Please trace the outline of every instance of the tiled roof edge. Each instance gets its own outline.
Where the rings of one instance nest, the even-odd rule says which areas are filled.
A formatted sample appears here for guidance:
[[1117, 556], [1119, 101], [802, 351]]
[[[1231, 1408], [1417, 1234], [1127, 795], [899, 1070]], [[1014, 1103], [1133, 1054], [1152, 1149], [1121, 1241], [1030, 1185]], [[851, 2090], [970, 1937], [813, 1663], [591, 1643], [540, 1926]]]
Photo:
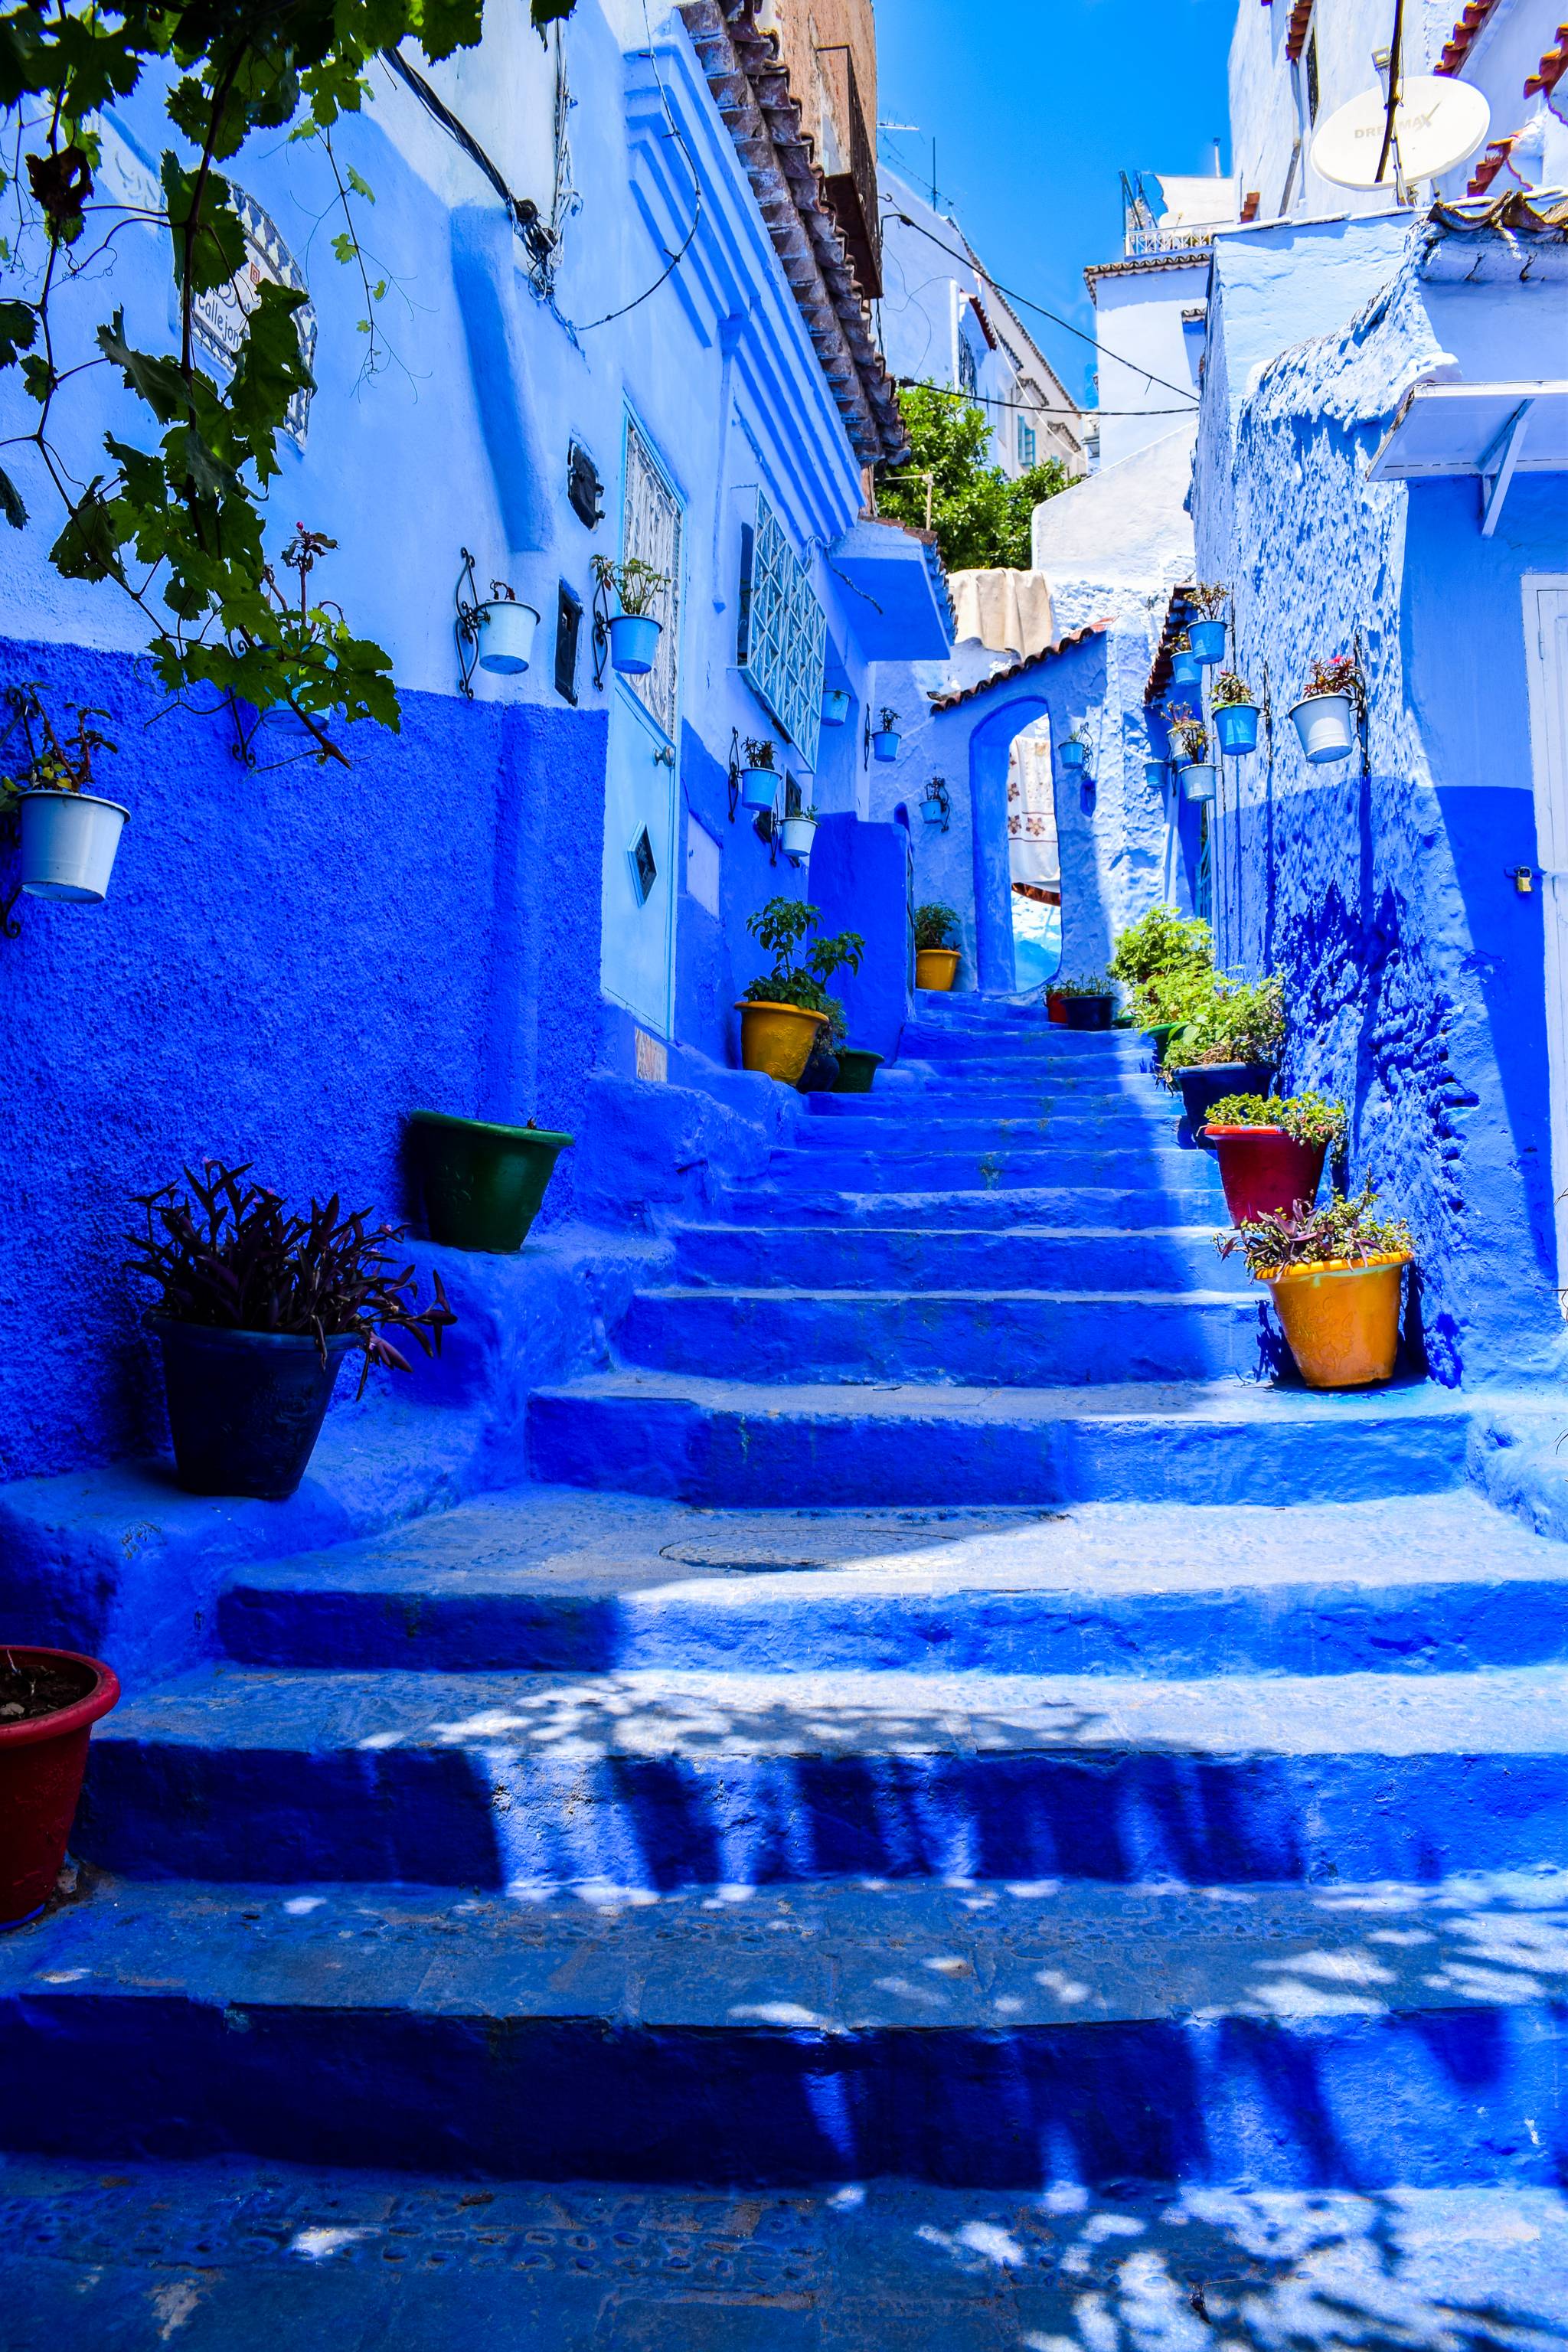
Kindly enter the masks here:
[[930, 697], [930, 706], [933, 713], [950, 711], [999, 687], [1003, 687], [1040, 667], [1056, 657], [1105, 632], [1113, 625], [1109, 615], [1087, 624], [1037, 652], [969, 686], [948, 694]]

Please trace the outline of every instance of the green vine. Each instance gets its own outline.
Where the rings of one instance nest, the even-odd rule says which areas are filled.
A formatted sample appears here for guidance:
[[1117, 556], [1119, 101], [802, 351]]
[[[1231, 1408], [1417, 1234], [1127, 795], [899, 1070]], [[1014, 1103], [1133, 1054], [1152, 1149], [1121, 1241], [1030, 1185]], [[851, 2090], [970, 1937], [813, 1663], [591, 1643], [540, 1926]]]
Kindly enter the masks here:
[[[332, 242], [336, 258], [360, 273], [369, 374], [380, 363], [374, 316], [388, 283], [362, 248], [352, 205], [374, 199], [358, 173], [342, 170], [331, 141], [333, 126], [370, 95], [366, 70], [380, 52], [412, 37], [433, 60], [479, 42], [483, 0], [184, 0], [184, 5], [58, 0], [0, 11], [0, 103], [11, 170], [0, 169], [0, 192], [14, 194], [19, 234], [0, 243], [0, 369], [16, 368], [37, 414], [0, 446], [34, 448], [64, 512], [50, 559], [65, 578], [115, 584], [146, 617], [155, 674], [176, 697], [199, 688], [295, 714], [323, 759], [346, 760], [330, 722], [400, 724], [389, 655], [352, 629], [339, 607], [307, 593], [311, 569], [334, 541], [300, 524], [279, 562], [296, 580], [282, 585], [263, 539], [269, 487], [280, 472], [276, 443], [293, 399], [314, 391], [294, 316], [309, 298], [277, 283], [261, 286], [227, 386], [196, 363], [195, 329], [199, 297], [228, 285], [245, 260], [245, 230], [225, 170], [259, 132], [321, 141], [345, 225]], [[65, 353], [56, 308], [63, 291], [89, 281], [130, 222], [160, 224], [169, 234], [178, 304], [177, 350], [150, 352], [131, 342], [121, 309], [98, 327], [87, 357]], [[97, 186], [100, 112], [135, 91], [145, 77], [163, 85], [164, 115], [180, 143], [162, 156], [161, 208], [106, 203]], [[71, 431], [69, 387], [100, 367], [116, 371], [156, 427], [146, 446], [110, 432], [102, 440], [108, 466]], [[0, 512], [17, 530], [30, 520], [11, 475], [0, 463]], [[569, 14], [574, 0], [531, 0], [535, 26]]]

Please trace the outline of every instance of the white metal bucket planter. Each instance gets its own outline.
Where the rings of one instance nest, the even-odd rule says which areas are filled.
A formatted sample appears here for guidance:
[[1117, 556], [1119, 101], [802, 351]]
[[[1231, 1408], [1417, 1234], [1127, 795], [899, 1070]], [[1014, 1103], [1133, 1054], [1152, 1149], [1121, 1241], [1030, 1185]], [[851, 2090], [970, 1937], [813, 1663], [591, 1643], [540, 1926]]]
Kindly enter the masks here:
[[1212, 762], [1197, 762], [1182, 765], [1177, 772], [1183, 793], [1186, 799], [1197, 802], [1211, 802], [1215, 798], [1216, 769]]
[[20, 794], [22, 890], [38, 897], [81, 903], [100, 902], [106, 897], [121, 836], [130, 812], [121, 805], [89, 793], [40, 791]]
[[503, 599], [484, 604], [479, 610], [479, 667], [490, 673], [507, 676], [520, 675], [530, 667], [534, 635], [541, 617], [535, 609], [521, 601]]
[[1342, 693], [1308, 696], [1291, 707], [1289, 715], [1296, 728], [1306, 759], [1315, 764], [1335, 761], [1348, 757], [1353, 748], [1355, 738], [1354, 717], [1351, 696]]
[[816, 822], [816, 818], [797, 814], [785, 816], [782, 823], [782, 846], [784, 853], [791, 857], [804, 862], [809, 858], [813, 845]]

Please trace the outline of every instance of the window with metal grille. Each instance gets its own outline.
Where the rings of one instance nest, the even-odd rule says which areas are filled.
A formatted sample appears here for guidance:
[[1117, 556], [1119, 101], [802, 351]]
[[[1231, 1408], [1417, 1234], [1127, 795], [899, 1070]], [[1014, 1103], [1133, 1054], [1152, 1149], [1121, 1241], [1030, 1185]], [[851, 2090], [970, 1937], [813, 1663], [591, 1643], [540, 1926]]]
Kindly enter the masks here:
[[626, 677], [626, 684], [668, 738], [675, 740], [678, 712], [678, 662], [681, 552], [681, 509], [679, 500], [637, 424], [628, 416], [626, 421], [622, 560], [637, 557], [654, 567], [668, 582], [648, 609], [662, 623], [654, 666], [646, 676]]
[[967, 338], [961, 330], [958, 339], [958, 371], [960, 390], [973, 397], [978, 394], [978, 372], [975, 353]]
[[826, 614], [812, 587], [806, 566], [795, 556], [766, 498], [757, 492], [754, 520], [742, 533], [739, 665], [745, 679], [810, 767], [815, 765], [817, 753], [825, 671]]
[[1017, 425], [1017, 459], [1021, 467], [1031, 467], [1036, 464], [1037, 445], [1036, 429], [1019, 418]]

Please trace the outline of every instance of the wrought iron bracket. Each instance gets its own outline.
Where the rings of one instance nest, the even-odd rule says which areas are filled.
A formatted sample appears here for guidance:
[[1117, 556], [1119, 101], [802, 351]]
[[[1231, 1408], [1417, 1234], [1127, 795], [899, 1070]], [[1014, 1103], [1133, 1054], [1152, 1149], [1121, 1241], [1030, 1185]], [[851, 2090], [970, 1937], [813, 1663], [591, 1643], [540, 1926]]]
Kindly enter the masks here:
[[466, 698], [475, 698], [472, 679], [479, 657], [479, 646], [487, 603], [517, 602], [514, 591], [507, 582], [491, 578], [489, 600], [482, 601], [479, 597], [474, 556], [465, 546], [460, 550], [462, 561], [455, 590], [456, 620], [455, 634], [459, 670], [459, 690]]

